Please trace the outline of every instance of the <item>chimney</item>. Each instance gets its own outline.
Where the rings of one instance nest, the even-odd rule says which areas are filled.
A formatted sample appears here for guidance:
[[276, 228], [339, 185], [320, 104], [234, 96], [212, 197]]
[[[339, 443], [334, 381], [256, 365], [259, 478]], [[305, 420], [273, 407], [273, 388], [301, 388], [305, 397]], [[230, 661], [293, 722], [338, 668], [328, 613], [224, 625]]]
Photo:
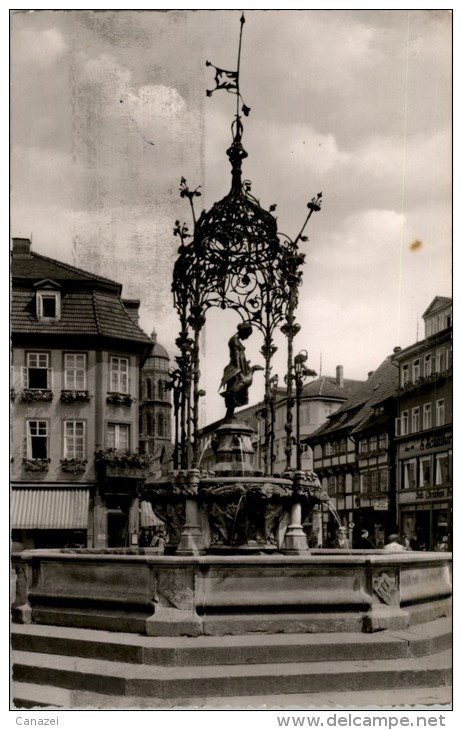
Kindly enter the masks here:
[[336, 382], [337, 386], [342, 387], [344, 387], [343, 369], [343, 365], [338, 365], [336, 368]]
[[400, 346], [396, 346], [395, 348], [394, 346], [393, 353], [396, 354], [400, 352], [402, 348]]
[[140, 300], [136, 299], [122, 299], [123, 305], [128, 315], [134, 324], [139, 325], [139, 312]]
[[31, 253], [31, 243], [30, 239], [24, 238], [13, 238], [12, 240], [13, 246], [12, 250], [12, 254], [14, 258], [21, 257], [30, 257]]
[[373, 375], [374, 371], [369, 371], [368, 374], [368, 379]]

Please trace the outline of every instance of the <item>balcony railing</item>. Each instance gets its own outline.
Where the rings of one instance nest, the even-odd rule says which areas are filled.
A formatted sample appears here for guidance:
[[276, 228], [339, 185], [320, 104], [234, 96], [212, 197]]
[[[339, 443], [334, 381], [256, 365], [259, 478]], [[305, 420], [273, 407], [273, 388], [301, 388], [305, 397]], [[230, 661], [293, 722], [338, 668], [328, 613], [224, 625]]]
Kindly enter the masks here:
[[408, 381], [398, 388], [398, 394], [405, 394], [411, 392], [416, 392], [423, 391], [435, 384], [439, 382], [443, 382], [452, 375], [452, 369], [448, 369], [440, 372], [425, 376], [421, 376], [414, 381]]
[[146, 476], [152, 463], [152, 457], [147, 454], [140, 454], [137, 452], [125, 452], [114, 449], [101, 450], [95, 453], [95, 458], [97, 466], [104, 469], [107, 477], [114, 476], [118, 476], [131, 477], [129, 476], [141, 477]]

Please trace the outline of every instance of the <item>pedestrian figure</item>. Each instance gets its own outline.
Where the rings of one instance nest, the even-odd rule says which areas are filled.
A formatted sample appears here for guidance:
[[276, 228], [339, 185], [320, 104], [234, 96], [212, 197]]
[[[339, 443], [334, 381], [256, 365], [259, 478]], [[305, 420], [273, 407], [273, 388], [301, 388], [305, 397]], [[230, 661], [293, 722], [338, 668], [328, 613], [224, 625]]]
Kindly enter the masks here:
[[397, 534], [390, 534], [387, 538], [386, 543], [383, 550], [389, 552], [399, 552], [406, 551], [406, 549], [400, 540], [400, 536]]
[[347, 536], [345, 527], [338, 527], [336, 537], [333, 542], [332, 547], [338, 549], [350, 549], [349, 541]]
[[375, 549], [376, 546], [369, 537], [369, 533], [367, 529], [363, 529], [359, 538], [356, 542], [354, 546], [357, 549]]

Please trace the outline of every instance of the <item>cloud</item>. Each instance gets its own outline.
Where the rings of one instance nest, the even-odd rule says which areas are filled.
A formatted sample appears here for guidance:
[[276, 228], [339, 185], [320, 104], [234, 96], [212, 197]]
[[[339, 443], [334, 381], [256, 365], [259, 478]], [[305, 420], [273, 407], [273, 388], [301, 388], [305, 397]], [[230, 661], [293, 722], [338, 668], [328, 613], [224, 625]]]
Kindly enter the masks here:
[[[24, 66], [37, 67], [43, 68], [51, 66], [61, 59], [68, 52], [68, 45], [62, 33], [56, 28], [52, 27], [41, 30], [37, 28], [29, 27], [24, 27], [14, 33], [13, 54], [15, 64], [19, 63]], [[14, 21], [13, 30], [16, 24]]]

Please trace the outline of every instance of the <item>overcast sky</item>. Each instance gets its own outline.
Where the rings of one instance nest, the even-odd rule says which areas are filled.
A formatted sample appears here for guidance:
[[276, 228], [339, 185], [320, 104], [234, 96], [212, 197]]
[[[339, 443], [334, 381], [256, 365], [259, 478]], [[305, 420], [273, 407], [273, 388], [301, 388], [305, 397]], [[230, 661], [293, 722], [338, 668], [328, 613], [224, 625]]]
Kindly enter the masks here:
[[[363, 379], [398, 345], [407, 346], [424, 335], [421, 316], [435, 295], [451, 295], [451, 14], [446, 10], [246, 11], [241, 62], [241, 92], [252, 113], [245, 121], [244, 145], [250, 157], [244, 162], [244, 177], [252, 180], [252, 192], [266, 209], [274, 202], [280, 230], [295, 237], [304, 219], [308, 200], [322, 190], [324, 207], [309, 222], [304, 279], [298, 315], [302, 328], [294, 348], [310, 350], [310, 367], [325, 374], [334, 374], [336, 364], [343, 364], [345, 377]], [[188, 220], [188, 207], [177, 194], [181, 176], [204, 191], [198, 205], [208, 208], [230, 190], [230, 167], [225, 152], [231, 141], [230, 125], [235, 111], [235, 97], [221, 90], [208, 99], [204, 91], [214, 86], [212, 69], [205, 67], [205, 60], [232, 71], [236, 66], [240, 11], [41, 11], [15, 14], [12, 21], [11, 98], [11, 230], [13, 236], [33, 236], [33, 249], [122, 282], [125, 296], [141, 298], [141, 325], [149, 334], [154, 326], [160, 340], [174, 355], [177, 326], [170, 293], [171, 273], [178, 243], [171, 235], [175, 219]], [[222, 416], [223, 403], [216, 393], [228, 355], [226, 343], [238, 319], [217, 309], [208, 321], [202, 367], [207, 395], [207, 421]], [[285, 340], [280, 334], [274, 371], [284, 376]], [[255, 333], [247, 348], [253, 362], [261, 361], [259, 335]], [[250, 399], [261, 397], [263, 376], [259, 375]]]

